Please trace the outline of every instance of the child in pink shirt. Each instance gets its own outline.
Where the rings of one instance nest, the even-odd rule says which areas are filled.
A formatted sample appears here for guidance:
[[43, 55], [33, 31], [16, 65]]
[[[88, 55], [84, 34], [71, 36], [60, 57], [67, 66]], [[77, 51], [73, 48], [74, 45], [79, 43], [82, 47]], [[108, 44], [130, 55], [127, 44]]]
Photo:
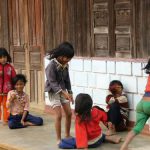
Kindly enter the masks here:
[[24, 127], [36, 125], [42, 125], [43, 123], [43, 119], [39, 117], [34, 116], [30, 114], [29, 113], [29, 98], [27, 94], [23, 91], [25, 85], [27, 81], [24, 75], [20, 74], [17, 74], [15, 78], [13, 78], [13, 82], [15, 89], [16, 90], [12, 90], [8, 93], [7, 102], [7, 106], [10, 112], [10, 116], [8, 120], [8, 125], [10, 129], [24, 128]]

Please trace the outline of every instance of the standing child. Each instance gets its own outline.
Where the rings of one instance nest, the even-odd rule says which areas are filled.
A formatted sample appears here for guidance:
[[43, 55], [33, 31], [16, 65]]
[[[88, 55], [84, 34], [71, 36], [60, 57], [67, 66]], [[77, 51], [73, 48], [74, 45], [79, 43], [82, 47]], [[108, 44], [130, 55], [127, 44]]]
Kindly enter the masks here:
[[56, 49], [51, 50], [48, 54], [51, 61], [50, 62], [46, 69], [46, 75], [47, 79], [45, 87], [45, 91], [49, 93], [49, 98], [51, 106], [55, 113], [55, 126], [57, 137], [57, 144], [59, 144], [61, 140], [61, 118], [62, 120], [61, 106], [63, 107], [65, 114], [66, 118], [65, 127], [65, 132], [66, 138], [69, 138], [70, 136], [71, 116], [72, 115], [70, 105], [70, 101], [73, 103], [72, 93], [70, 80], [69, 73], [69, 68], [68, 63], [72, 58], [74, 55], [74, 49], [72, 45], [68, 42], [63, 42], [63, 43], [59, 45]]
[[136, 111], [136, 122], [134, 127], [128, 134], [120, 150], [127, 150], [128, 148], [129, 143], [133, 140], [133, 138], [141, 132], [150, 116], [150, 59], [149, 59], [147, 64], [144, 69], [145, 69], [146, 73], [148, 74], [148, 78], [147, 83], [145, 90], [145, 93], [143, 97], [139, 103], [137, 104]]
[[84, 148], [85, 150], [88, 148], [93, 148], [97, 147], [102, 144], [105, 140], [109, 142], [114, 143], [116, 144], [120, 142], [121, 138], [114, 135], [112, 136], [108, 136], [102, 133], [102, 130], [99, 124], [101, 120], [105, 125], [107, 121], [107, 114], [103, 111], [95, 107], [93, 109], [92, 106], [93, 102], [91, 97], [87, 94], [84, 94], [82, 93], [78, 95], [77, 96], [75, 100], [75, 113], [76, 117], [75, 122], [75, 126], [76, 142], [77, 148]]
[[10, 129], [14, 129], [23, 128], [28, 126], [41, 125], [43, 124], [43, 119], [39, 117], [31, 116], [33, 115], [29, 114], [29, 98], [27, 94], [23, 91], [25, 85], [27, 81], [24, 75], [20, 74], [18, 74], [12, 79], [15, 90], [11, 90], [8, 94], [7, 101], [7, 107], [8, 107], [10, 112], [10, 116], [8, 121], [8, 125]]
[[129, 108], [128, 104], [128, 100], [124, 92], [123, 91], [123, 87], [122, 83], [118, 80], [114, 80], [110, 82], [109, 87], [109, 93], [106, 98], [107, 107], [108, 121], [109, 121], [108, 126], [109, 130], [108, 134], [115, 134], [116, 131], [123, 131], [127, 129], [128, 118]]
[[[13, 89], [12, 82], [12, 78], [15, 77], [16, 73], [14, 67], [10, 64], [11, 62], [11, 58], [6, 49], [4, 48], [0, 48], [0, 121], [2, 118], [1, 119], [2, 115], [3, 114], [3, 124], [6, 124], [7, 123], [9, 114], [6, 106], [7, 94], [9, 91]], [[3, 108], [3, 112], [2, 114], [1, 107], [1, 105]]]

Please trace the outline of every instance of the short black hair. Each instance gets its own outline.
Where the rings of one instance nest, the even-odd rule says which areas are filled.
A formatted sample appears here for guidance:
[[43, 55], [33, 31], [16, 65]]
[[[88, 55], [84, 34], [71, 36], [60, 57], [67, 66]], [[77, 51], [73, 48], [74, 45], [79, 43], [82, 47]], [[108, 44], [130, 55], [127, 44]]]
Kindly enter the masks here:
[[1, 47], [0, 50], [0, 57], [4, 56], [7, 57], [7, 62], [11, 63], [12, 61], [12, 60], [9, 54], [5, 48]]
[[66, 56], [68, 58], [72, 58], [74, 55], [74, 49], [71, 43], [70, 43], [66, 41], [62, 43], [57, 47], [56, 48], [49, 51], [48, 52], [47, 54], [49, 60], [50, 58], [50, 60], [54, 58], [58, 58], [60, 56]]
[[26, 76], [22, 74], [18, 74], [12, 79], [12, 83], [15, 87], [16, 84], [19, 80], [25, 83], [24, 84], [28, 83], [27, 82]]
[[109, 89], [112, 87], [110, 86], [116, 85], [114, 84], [120, 85], [123, 90], [123, 83], [122, 85], [121, 81], [117, 80], [112, 80], [109, 85]]
[[91, 118], [91, 111], [93, 103], [93, 101], [90, 95], [83, 93], [81, 93], [77, 95], [75, 101], [75, 113], [77, 113], [81, 118], [81, 122], [86, 120], [90, 120]]
[[146, 65], [143, 69], [144, 69], [146, 74], [150, 74], [150, 59], [149, 59]]

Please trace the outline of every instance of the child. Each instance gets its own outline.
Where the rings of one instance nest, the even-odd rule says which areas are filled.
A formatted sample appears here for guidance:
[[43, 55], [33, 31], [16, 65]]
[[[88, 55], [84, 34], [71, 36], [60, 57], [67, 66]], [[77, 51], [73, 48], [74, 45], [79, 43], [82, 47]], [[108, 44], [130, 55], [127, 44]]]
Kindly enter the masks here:
[[145, 70], [148, 75], [148, 77], [147, 84], [145, 89], [145, 93], [143, 97], [139, 103], [137, 104], [136, 111], [136, 122], [134, 127], [132, 131], [129, 132], [120, 150], [127, 150], [128, 148], [129, 143], [133, 140], [133, 138], [141, 132], [148, 119], [150, 116], [150, 59], [149, 59], [147, 64], [144, 69], [145, 69]]
[[12, 81], [14, 86], [15, 90], [11, 90], [8, 94], [7, 101], [7, 107], [8, 107], [10, 112], [10, 116], [8, 120], [8, 125], [10, 129], [14, 129], [23, 128], [29, 126], [37, 125], [41, 125], [43, 124], [43, 120], [42, 118], [33, 116], [29, 114], [29, 98], [28, 96], [23, 90], [27, 81], [24, 75], [20, 74], [17, 74], [16, 77], [14, 77]]
[[76, 142], [77, 148], [84, 148], [85, 150], [89, 147], [90, 148], [94, 148], [102, 144], [105, 140], [116, 144], [120, 142], [121, 138], [113, 135], [114, 136], [108, 136], [102, 133], [102, 130], [99, 124], [101, 120], [105, 125], [107, 121], [107, 114], [103, 111], [99, 109], [96, 107], [92, 108], [92, 106], [93, 102], [91, 97], [87, 94], [84, 94], [82, 93], [78, 95], [77, 96], [75, 100], [75, 116], [76, 114], [75, 122], [75, 126]]
[[108, 114], [108, 122], [109, 120], [108, 127], [110, 129], [108, 133], [109, 134], [115, 134], [116, 131], [123, 131], [127, 129], [128, 117], [129, 108], [128, 104], [128, 100], [124, 92], [123, 91], [123, 86], [121, 82], [117, 80], [114, 80], [110, 82], [109, 87], [109, 93], [106, 98], [107, 108]]
[[[8, 111], [6, 106], [7, 94], [11, 89], [12, 91], [13, 86], [12, 85], [12, 78], [15, 77], [16, 73], [14, 67], [10, 64], [11, 62], [11, 58], [10, 56], [5, 48], [0, 48], [0, 121], [3, 113], [3, 124], [7, 124], [8, 119], [9, 115]], [[1, 108], [1, 104], [3, 108], [3, 112], [2, 114]]]
[[71, 116], [72, 115], [70, 105], [70, 101], [73, 103], [72, 93], [70, 79], [69, 74], [69, 70], [68, 63], [72, 58], [74, 55], [74, 49], [72, 45], [68, 42], [63, 42], [63, 43], [59, 45], [56, 49], [51, 50], [48, 54], [51, 61], [50, 62], [46, 69], [46, 75], [47, 79], [45, 87], [45, 91], [49, 93], [49, 98], [51, 106], [55, 113], [55, 126], [57, 137], [57, 142], [58, 146], [61, 140], [61, 117], [62, 119], [61, 106], [62, 106], [64, 110], [66, 118], [65, 127], [65, 132], [66, 138], [69, 138], [70, 136]]

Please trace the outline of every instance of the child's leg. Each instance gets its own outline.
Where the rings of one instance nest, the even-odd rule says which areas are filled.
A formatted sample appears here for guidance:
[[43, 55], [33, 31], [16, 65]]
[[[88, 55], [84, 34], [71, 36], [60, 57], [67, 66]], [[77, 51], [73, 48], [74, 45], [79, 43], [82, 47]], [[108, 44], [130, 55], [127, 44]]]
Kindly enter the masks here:
[[12, 114], [9, 118], [8, 123], [8, 125], [10, 129], [15, 129], [24, 128], [26, 127], [21, 124], [21, 118], [23, 117], [18, 115], [12, 116]]
[[41, 117], [37, 117], [30, 114], [27, 114], [27, 116], [25, 120], [25, 126], [33, 126], [37, 125], [38, 126], [43, 125], [43, 119]]
[[2, 100], [3, 96], [0, 95], [0, 121], [1, 119], [1, 114], [2, 116], [1, 111]]
[[130, 131], [126, 137], [125, 141], [121, 147], [120, 150], [128, 150], [128, 146], [129, 144], [137, 134], [133, 131]]
[[132, 141], [135, 136], [141, 132], [144, 127], [144, 124], [145, 126], [147, 119], [148, 121], [149, 116], [141, 112], [142, 113], [138, 113], [137, 111], [136, 116], [137, 119], [135, 120], [137, 120], [134, 128], [133, 127], [133, 131], [129, 132], [129, 133], [126, 138], [123, 144], [124, 145], [122, 145], [120, 150], [127, 150], [128, 148], [129, 143]]
[[108, 118], [109, 122], [113, 123], [111, 124], [115, 126], [119, 125], [122, 120], [122, 117], [120, 112], [120, 108], [119, 104], [115, 103], [111, 104], [110, 108], [107, 114], [108, 114]]
[[8, 121], [9, 114], [8, 110], [6, 106], [7, 96], [3, 96], [3, 121], [6, 122]]
[[106, 135], [105, 140], [111, 143], [117, 144], [121, 142], [121, 137], [115, 135], [109, 136]]
[[72, 115], [72, 114], [70, 106], [70, 103], [65, 103], [64, 105], [63, 103], [63, 107], [65, 114], [66, 118], [65, 123], [65, 130], [66, 138], [72, 137], [70, 135], [71, 119]]
[[106, 134], [107, 135], [112, 135], [116, 134], [115, 125], [110, 122], [108, 122], [108, 130]]
[[62, 117], [61, 106], [57, 106], [53, 108], [53, 109], [55, 113], [55, 127], [57, 138], [57, 144], [59, 144], [61, 139], [61, 121]]

